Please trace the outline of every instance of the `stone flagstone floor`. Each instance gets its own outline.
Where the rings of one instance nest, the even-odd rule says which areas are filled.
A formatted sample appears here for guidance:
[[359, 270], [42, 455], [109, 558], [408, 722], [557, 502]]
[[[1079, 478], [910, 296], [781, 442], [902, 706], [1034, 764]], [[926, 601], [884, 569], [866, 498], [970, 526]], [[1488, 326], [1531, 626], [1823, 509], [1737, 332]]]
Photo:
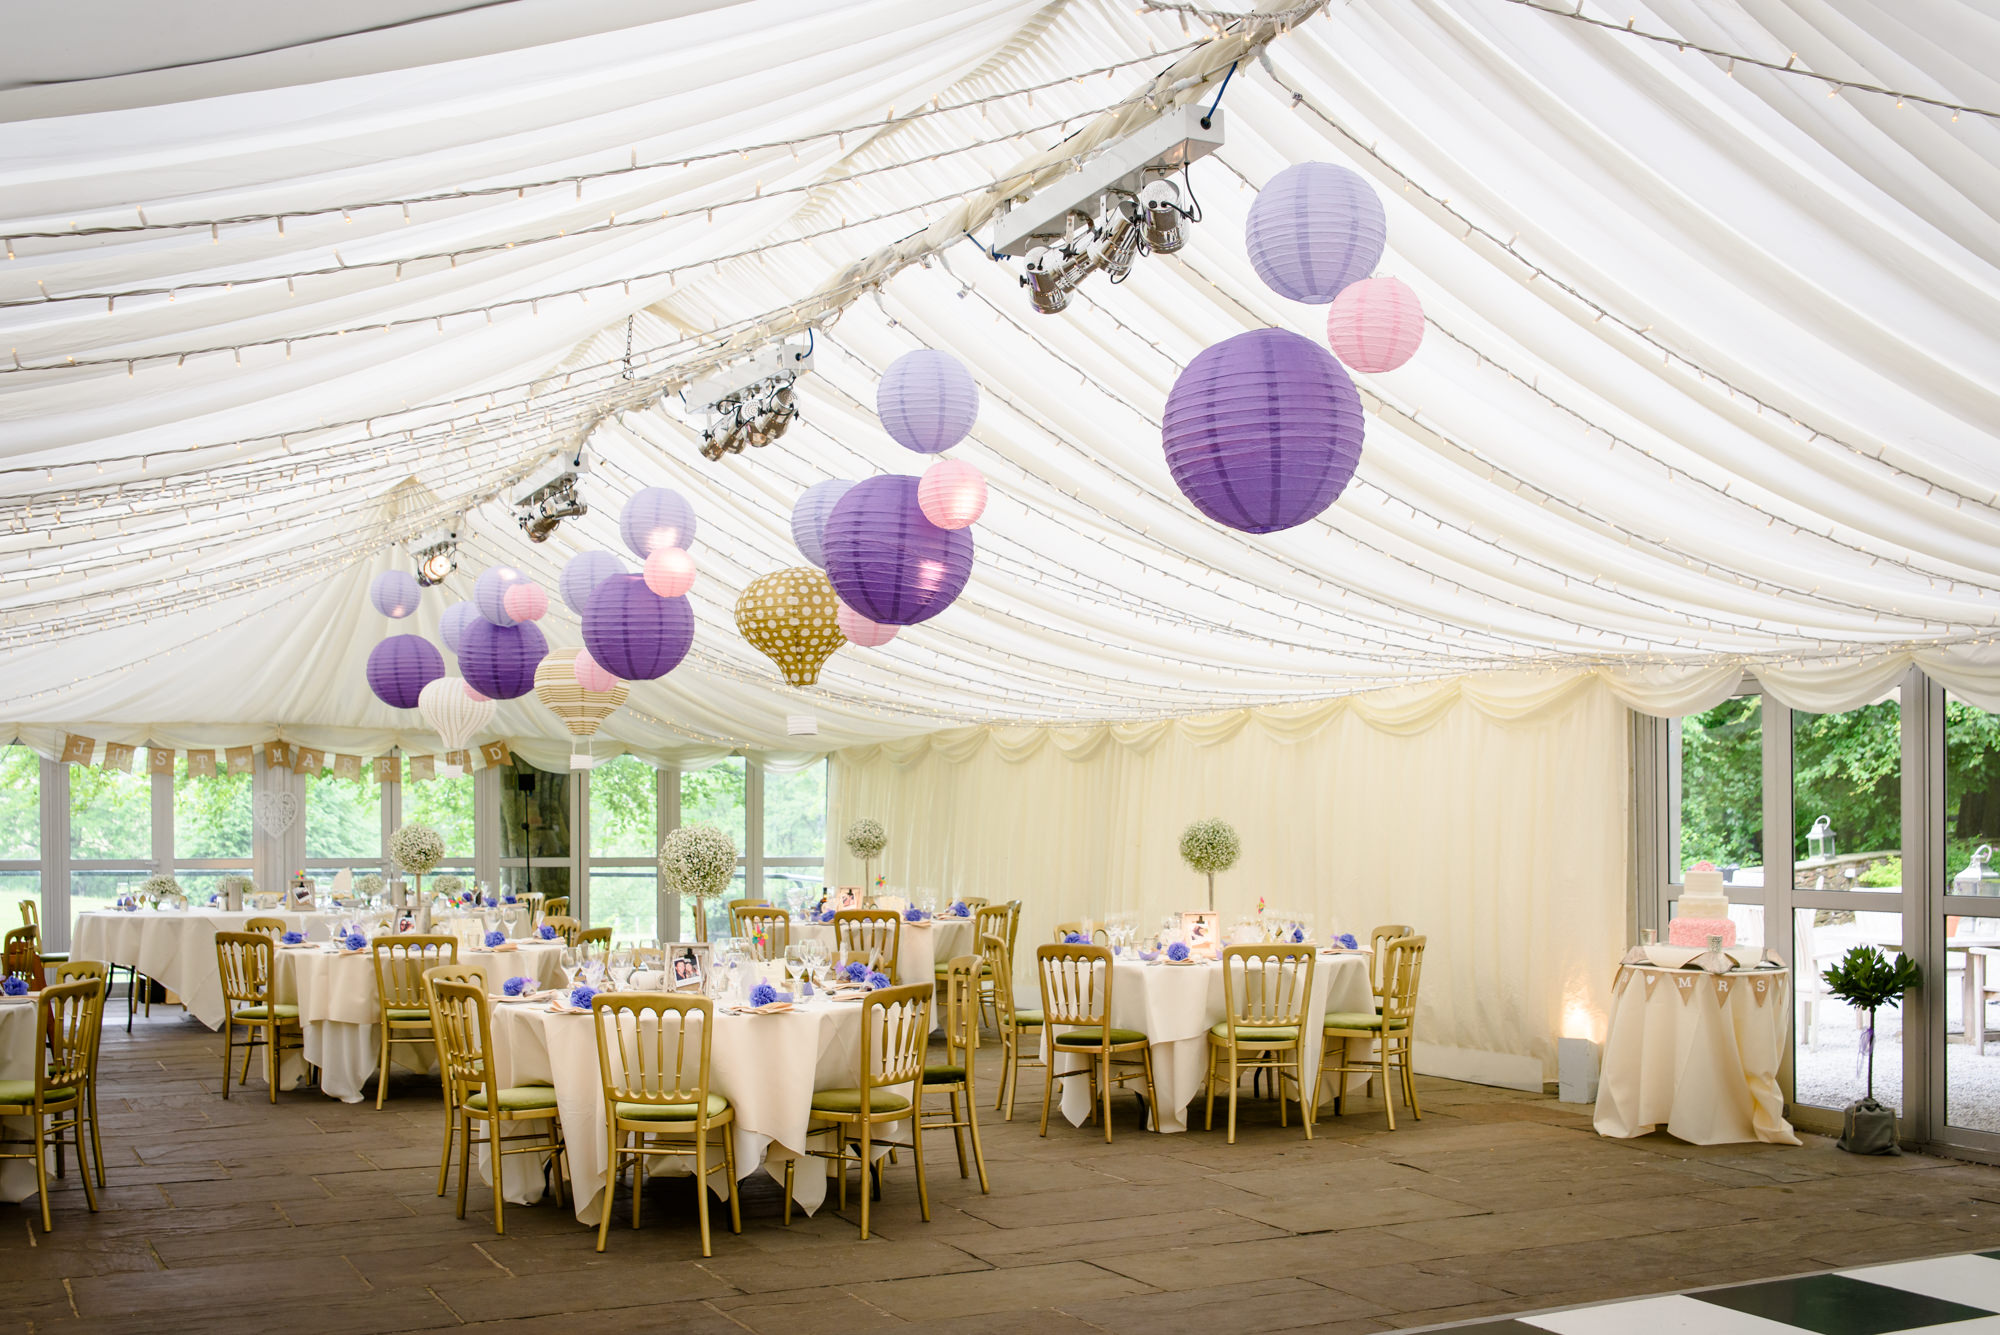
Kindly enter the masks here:
[[743, 1236], [717, 1228], [714, 1259], [701, 1260], [686, 1180], [649, 1185], [645, 1228], [629, 1230], [623, 1196], [605, 1255], [565, 1207], [511, 1208], [498, 1238], [476, 1190], [465, 1222], [434, 1191], [440, 1115], [434, 1083], [399, 1076], [384, 1112], [293, 1092], [271, 1107], [260, 1084], [225, 1103], [218, 1095], [219, 1039], [164, 1009], [128, 1036], [108, 1024], [102, 1064], [109, 1187], [92, 1217], [73, 1178], [55, 1188], [56, 1232], [43, 1236], [28, 1207], [0, 1205], [0, 1333], [342, 1332], [615, 1330], [625, 1332], [848, 1331], [909, 1324], [944, 1332], [1378, 1331], [2000, 1246], [2000, 1169], [1924, 1157], [1856, 1159], [1813, 1137], [1805, 1147], [1688, 1147], [1663, 1136], [1617, 1143], [1593, 1135], [1584, 1109], [1521, 1093], [1422, 1079], [1425, 1117], [1388, 1133], [1378, 1103], [1320, 1122], [1315, 1142], [1277, 1126], [1269, 1104], [1249, 1103], [1236, 1146], [1217, 1132], [1163, 1138], [1142, 1132], [1134, 1099], [1116, 1101], [1116, 1144], [1056, 1119], [1046, 1141], [1035, 1134], [1039, 1073], [1029, 1074], [1015, 1122], [985, 1121], [993, 1195], [959, 1178], [949, 1145], [931, 1145], [934, 1222], [920, 1222], [908, 1163], [891, 1169], [869, 1243], [859, 1242], [851, 1209], [781, 1226], [776, 1186], [760, 1174], [745, 1185]]

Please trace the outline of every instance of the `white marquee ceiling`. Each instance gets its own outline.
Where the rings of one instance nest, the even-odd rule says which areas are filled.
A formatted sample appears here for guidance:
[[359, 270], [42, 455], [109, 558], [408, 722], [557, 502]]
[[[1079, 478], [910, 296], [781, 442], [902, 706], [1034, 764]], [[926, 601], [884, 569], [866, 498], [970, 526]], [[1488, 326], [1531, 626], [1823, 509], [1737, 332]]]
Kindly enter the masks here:
[[[712, 465], [699, 458], [677, 402], [606, 416], [712, 351], [1132, 95], [1210, 27], [1099, 0], [749, 0], [742, 4], [368, 5], [337, 33], [278, 19], [180, 32], [152, 65], [134, 34], [97, 43], [85, 11], [51, 10], [0, 83], [0, 318], [0, 719], [176, 733], [226, 725], [388, 731], [418, 726], [367, 693], [361, 664], [389, 624], [366, 607], [364, 586], [430, 518], [474, 507], [468, 569], [505, 559], [552, 584], [574, 551], [617, 546], [616, 509], [638, 486], [674, 485], [698, 506], [697, 647], [669, 679], [639, 686], [606, 735], [653, 755], [786, 748], [785, 715], [816, 711], [827, 747], [978, 721], [1132, 718], [1298, 699], [1495, 668], [1827, 661], [1918, 646], [1979, 646], [2000, 626], [2000, 123], [1693, 54], [1505, 0], [1351, 0], [1307, 20], [1237, 70], [1223, 100], [1229, 142], [1192, 174], [1206, 217], [1180, 255], [1144, 258], [1122, 286], [1093, 277], [1064, 316], [1034, 316], [1015, 275], [968, 240], [890, 279], [819, 332], [800, 423], [776, 444]], [[1420, 293], [1432, 324], [1409, 367], [1358, 379], [1370, 417], [1358, 479], [1319, 521], [1262, 538], [1215, 527], [1182, 499], [1162, 462], [1157, 421], [1178, 368], [1221, 337], [1271, 323], [1319, 336], [1325, 312], [1279, 299], [1254, 278], [1240, 240], [1255, 185], [1302, 159], [1341, 161], [1371, 178], [1389, 210], [1391, 272]], [[751, 577], [799, 561], [786, 527], [793, 499], [814, 481], [923, 467], [882, 433], [871, 408], [880, 369], [916, 345], [948, 348], [974, 369], [984, 402], [966, 457], [993, 483], [972, 584], [952, 610], [878, 650], [842, 649], [813, 691], [794, 691], [733, 629], [732, 602]], [[1637, 29], [1969, 106], [2000, 109], [2000, 22], [1965, 5], [1655, 0], [1631, 10]], [[550, 449], [594, 424], [590, 516], [531, 547], [493, 496]], [[514, 736], [561, 735], [532, 699], [502, 715]], [[545, 623], [558, 645], [579, 640], [562, 610]]]

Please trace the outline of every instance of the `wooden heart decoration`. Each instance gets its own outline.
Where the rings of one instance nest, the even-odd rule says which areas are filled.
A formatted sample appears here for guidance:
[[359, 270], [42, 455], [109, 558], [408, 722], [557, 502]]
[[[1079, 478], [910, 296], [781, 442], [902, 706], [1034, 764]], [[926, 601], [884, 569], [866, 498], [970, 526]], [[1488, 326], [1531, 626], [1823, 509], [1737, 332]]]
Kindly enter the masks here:
[[299, 810], [299, 799], [291, 792], [271, 793], [256, 794], [253, 801], [253, 815], [256, 823], [269, 837], [276, 838], [284, 834], [296, 821]]

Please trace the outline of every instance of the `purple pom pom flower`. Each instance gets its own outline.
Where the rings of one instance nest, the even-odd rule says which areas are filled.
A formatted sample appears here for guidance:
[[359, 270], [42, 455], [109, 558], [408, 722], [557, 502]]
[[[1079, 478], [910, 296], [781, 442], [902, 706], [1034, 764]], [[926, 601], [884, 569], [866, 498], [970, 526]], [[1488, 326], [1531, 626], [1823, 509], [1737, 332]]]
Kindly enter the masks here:
[[836, 910], [828, 909], [819, 914], [817, 921], [823, 924], [830, 924], [834, 922]]
[[484, 945], [489, 948], [495, 948], [504, 944], [507, 938], [504, 932], [499, 930], [487, 931], [484, 937]]
[[846, 981], [856, 983], [866, 982], [869, 972], [866, 965], [859, 961], [853, 961], [842, 967], [841, 975]]
[[961, 900], [953, 903], [949, 910], [952, 916], [960, 918], [966, 918], [972, 915], [968, 904]]
[[342, 944], [348, 951], [362, 951], [368, 947], [368, 940], [360, 931], [352, 931], [342, 939]]
[[778, 992], [770, 983], [761, 983], [752, 989], [749, 995], [749, 1002], [754, 1007], [761, 1007], [775, 1003], [778, 999]]
[[11, 975], [0, 980], [0, 993], [12, 997], [25, 996], [29, 990], [27, 982], [24, 978]]
[[1088, 945], [1092, 943], [1089, 936], [1081, 932], [1070, 932], [1064, 936], [1064, 944], [1079, 945]]
[[286, 931], [281, 938], [283, 944], [292, 945], [303, 944], [306, 940], [305, 932], [297, 931]]
[[1291, 939], [1293, 943], [1305, 943], [1306, 937], [1303, 928], [1295, 927], [1292, 933]]
[[1348, 949], [1358, 949], [1358, 943], [1356, 937], [1350, 933], [1343, 933], [1337, 939], [1338, 943], [1342, 946]]
[[891, 980], [884, 974], [878, 971], [866, 973], [866, 984], [870, 990], [877, 990], [891, 987]]
[[596, 995], [596, 989], [586, 984], [579, 984], [572, 989], [569, 995], [569, 1005], [578, 1010], [587, 1010], [591, 1008], [592, 1001]]
[[913, 923], [924, 921], [926, 915], [923, 909], [912, 905], [903, 912], [905, 921]]
[[1183, 942], [1173, 942], [1166, 948], [1166, 957], [1172, 962], [1182, 962], [1187, 960], [1190, 955], [1189, 947]]
[[551, 925], [545, 923], [538, 927], [537, 932], [539, 938], [544, 941], [550, 941], [555, 939], [558, 931]]
[[523, 996], [536, 990], [536, 979], [528, 976], [516, 976], [506, 980], [503, 986], [503, 991], [506, 996], [513, 997]]

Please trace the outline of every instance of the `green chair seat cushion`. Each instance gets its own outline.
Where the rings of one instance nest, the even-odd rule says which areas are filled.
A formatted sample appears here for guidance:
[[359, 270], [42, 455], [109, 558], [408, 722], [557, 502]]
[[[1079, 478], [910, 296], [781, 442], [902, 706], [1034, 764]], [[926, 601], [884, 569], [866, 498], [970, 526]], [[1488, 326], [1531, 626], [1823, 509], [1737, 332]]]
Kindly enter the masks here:
[[[552, 1110], [557, 1107], [556, 1090], [543, 1084], [514, 1087], [503, 1087], [497, 1091], [499, 1110], [511, 1112], [528, 1111], [547, 1109]], [[469, 1096], [464, 1106], [474, 1111], [487, 1111], [487, 1093], [482, 1090]]]
[[1014, 1020], [1017, 1027], [1037, 1027], [1045, 1024], [1043, 1012], [1039, 1009], [1017, 1008], [1014, 1013]]
[[[694, 1121], [696, 1116], [696, 1104], [690, 1101], [658, 1104], [621, 1102], [616, 1105], [616, 1116], [623, 1120], [668, 1121]], [[713, 1119], [729, 1109], [729, 1103], [725, 1096], [711, 1092], [706, 1097], [706, 1116]]]
[[925, 1084], [951, 1084], [965, 1081], [966, 1069], [963, 1065], [947, 1064], [925, 1066], [923, 1076]]
[[[1235, 1031], [1236, 1040], [1246, 1042], [1288, 1042], [1298, 1040], [1300, 1030], [1295, 1026], [1259, 1026], [1238, 1024]], [[1224, 1020], [1212, 1026], [1210, 1032], [1214, 1038], [1227, 1042], [1230, 1038], [1228, 1021]]]
[[[1096, 1026], [1084, 1026], [1058, 1035], [1055, 1039], [1055, 1045], [1063, 1047], [1098, 1047], [1103, 1043], [1102, 1030]], [[1146, 1043], [1146, 1037], [1141, 1031], [1114, 1027], [1110, 1031], [1110, 1044], [1115, 1045]]]
[[233, 1012], [231, 1018], [237, 1020], [264, 1020], [272, 1017], [273, 1013], [277, 1019], [296, 1019], [299, 1015], [298, 1005], [281, 1003], [270, 1007], [263, 1005], [255, 1005], [239, 1009]]
[[[1381, 1014], [1354, 1012], [1330, 1012], [1325, 1017], [1324, 1028], [1330, 1030], [1381, 1030], [1384, 1024]], [[1407, 1028], [1407, 1020], [1397, 1019], [1389, 1023], [1388, 1027], [1393, 1030]]]
[[386, 1012], [386, 1016], [389, 1021], [398, 1023], [415, 1022], [428, 1022], [430, 1018], [430, 1011], [425, 1008], [389, 1008]]
[[[861, 1091], [857, 1088], [838, 1088], [815, 1091], [811, 1101], [811, 1109], [816, 1112], [855, 1114], [861, 1110]], [[878, 1088], [870, 1091], [870, 1110], [877, 1114], [903, 1111], [909, 1107], [909, 1099], [888, 1090]]]
[[[0, 1080], [0, 1106], [18, 1107], [32, 1105], [36, 1094], [36, 1080], [16, 1080]], [[58, 1106], [67, 1104], [75, 1099], [78, 1091], [73, 1088], [58, 1092], [52, 1092], [47, 1106]]]

